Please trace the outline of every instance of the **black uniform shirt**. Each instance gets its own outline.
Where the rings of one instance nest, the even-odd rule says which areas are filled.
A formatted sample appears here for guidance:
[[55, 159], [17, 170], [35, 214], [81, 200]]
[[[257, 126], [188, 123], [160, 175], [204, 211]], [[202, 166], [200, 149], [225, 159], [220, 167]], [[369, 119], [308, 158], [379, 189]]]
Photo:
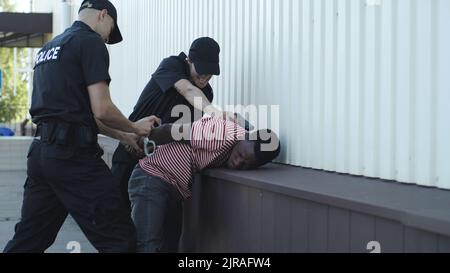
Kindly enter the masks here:
[[[193, 122], [195, 117], [194, 112], [194, 107], [176, 90], [174, 86], [176, 82], [182, 79], [190, 80], [190, 71], [188, 63], [186, 61], [187, 56], [183, 53], [181, 53], [177, 56], [172, 56], [163, 60], [160, 65], [143, 91], [130, 117], [130, 121], [136, 121], [150, 115], [155, 115], [162, 119], [162, 123], [174, 123], [182, 117], [172, 117], [171, 114], [174, 106], [183, 105], [189, 108], [191, 117], [184, 122]], [[210, 102], [213, 100], [213, 92], [211, 86], [208, 84], [202, 91]], [[202, 113], [197, 113], [197, 117], [201, 117]]]
[[[147, 116], [154, 115], [160, 118], [163, 124], [170, 123], [174, 123], [181, 119], [183, 123], [194, 122], [196, 118], [201, 118], [202, 112], [196, 109], [178, 92], [174, 86], [176, 82], [182, 79], [190, 80], [190, 70], [189, 65], [186, 61], [187, 57], [185, 53], [181, 53], [177, 56], [172, 56], [163, 60], [160, 65], [143, 91], [129, 119], [132, 121], [136, 121]], [[113, 156], [113, 162], [133, 162], [123, 146], [120, 144]], [[172, 117], [172, 109], [178, 105], [183, 105], [189, 110], [190, 118], [183, 115]], [[202, 91], [210, 102], [213, 100], [213, 92], [209, 83]]]
[[86, 126], [98, 131], [91, 108], [89, 94], [87, 90], [87, 86], [103, 81], [110, 83], [109, 66], [109, 55], [105, 44], [100, 35], [93, 31], [89, 26], [77, 20], [71, 27], [48, 43], [39, 51], [36, 59], [34, 71], [32, 102], [30, 112], [34, 123], [38, 124], [46, 120], [52, 120], [61, 121], [81, 126]]

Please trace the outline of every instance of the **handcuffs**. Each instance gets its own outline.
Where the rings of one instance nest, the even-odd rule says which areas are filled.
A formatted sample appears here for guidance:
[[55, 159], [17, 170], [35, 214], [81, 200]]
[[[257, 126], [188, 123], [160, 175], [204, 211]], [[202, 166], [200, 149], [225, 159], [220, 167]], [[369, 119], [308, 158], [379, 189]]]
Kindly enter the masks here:
[[[155, 141], [151, 140], [147, 137], [145, 138], [144, 139], [144, 152], [147, 157], [151, 157], [155, 152], [157, 147]], [[153, 148], [151, 153], [150, 151], [150, 144]]]
[[[149, 139], [149, 136], [148, 136], [144, 138], [144, 152], [147, 157], [150, 157], [155, 153], [157, 146], [155, 142], [155, 141]], [[158, 125], [157, 123], [152, 126], [152, 129], [159, 127], [159, 123]], [[151, 145], [153, 147], [152, 152], [150, 152], [149, 146]]]

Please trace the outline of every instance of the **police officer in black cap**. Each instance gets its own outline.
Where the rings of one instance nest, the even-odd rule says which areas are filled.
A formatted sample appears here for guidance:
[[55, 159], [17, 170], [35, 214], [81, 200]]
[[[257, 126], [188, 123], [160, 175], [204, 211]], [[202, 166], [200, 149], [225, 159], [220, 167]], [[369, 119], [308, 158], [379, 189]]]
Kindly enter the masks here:
[[99, 252], [124, 252], [135, 251], [135, 230], [125, 203], [119, 191], [119, 186], [101, 157], [103, 152], [97, 142], [98, 131], [121, 140], [125, 144], [134, 146], [138, 138], [149, 134], [152, 127], [160, 121], [155, 117], [147, 117], [133, 123], [124, 117], [112, 102], [109, 93], [109, 56], [105, 43], [114, 44], [123, 40], [117, 22], [117, 10], [108, 0], [89, 0], [83, 2], [79, 12], [79, 19], [71, 27], [44, 46], [37, 56], [34, 75], [34, 89], [30, 113], [38, 128], [36, 138], [29, 149], [27, 177], [22, 208], [21, 221], [16, 225], [14, 238], [6, 245], [5, 252], [43, 252], [51, 246], [68, 214], [72, 216], [90, 241]]
[[[175, 122], [187, 123], [192, 122], [202, 117], [203, 113], [222, 115], [226, 118], [234, 121], [236, 117], [234, 113], [223, 112], [211, 104], [214, 96], [212, 88], [209, 83], [213, 75], [220, 75], [220, 69], [219, 61], [220, 47], [216, 41], [209, 37], [202, 37], [195, 40], [192, 44], [189, 51], [189, 56], [182, 52], [177, 56], [172, 56], [163, 60], [143, 91], [129, 119], [135, 121], [143, 117], [151, 115], [155, 115], [161, 118], [162, 123], [177, 123]], [[121, 189], [124, 199], [128, 200], [128, 181], [133, 170], [138, 161], [143, 155], [127, 148], [125, 145], [119, 145], [114, 154], [113, 158], [112, 173], [120, 181]]]

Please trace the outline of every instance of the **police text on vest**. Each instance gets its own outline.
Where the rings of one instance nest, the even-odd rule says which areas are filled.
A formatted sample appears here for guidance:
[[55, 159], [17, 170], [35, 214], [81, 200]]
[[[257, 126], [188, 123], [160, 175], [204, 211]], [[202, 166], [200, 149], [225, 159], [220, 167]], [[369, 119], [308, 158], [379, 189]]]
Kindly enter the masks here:
[[42, 63], [50, 61], [58, 60], [60, 52], [61, 52], [61, 47], [59, 46], [51, 48], [48, 50], [44, 50], [38, 53], [35, 64], [36, 66]]

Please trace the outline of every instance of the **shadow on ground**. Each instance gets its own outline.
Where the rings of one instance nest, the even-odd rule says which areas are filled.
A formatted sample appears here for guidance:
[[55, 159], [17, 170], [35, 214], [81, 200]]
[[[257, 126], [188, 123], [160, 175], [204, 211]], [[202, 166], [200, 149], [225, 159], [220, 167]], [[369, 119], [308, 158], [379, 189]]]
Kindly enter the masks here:
[[[26, 173], [22, 171], [20, 172], [0, 172], [0, 252], [2, 252], [7, 243], [14, 236], [14, 227], [20, 218], [20, 213], [23, 197], [23, 187], [26, 177]], [[89, 242], [73, 219], [69, 216], [60, 231], [55, 242], [47, 251], [49, 253], [70, 253], [74, 248], [68, 248], [68, 244], [74, 241], [80, 244], [82, 253], [95, 253], [97, 252], [93, 246]]]

